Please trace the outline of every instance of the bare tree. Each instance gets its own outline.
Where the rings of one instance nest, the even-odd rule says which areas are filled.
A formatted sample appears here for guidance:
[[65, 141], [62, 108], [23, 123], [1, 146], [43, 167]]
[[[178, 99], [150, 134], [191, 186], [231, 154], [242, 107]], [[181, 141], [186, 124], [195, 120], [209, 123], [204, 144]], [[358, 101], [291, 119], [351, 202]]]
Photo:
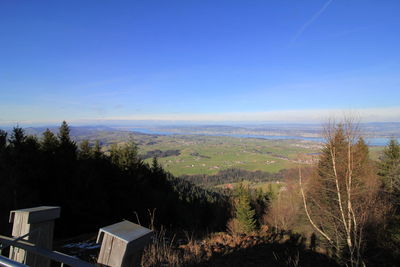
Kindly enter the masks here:
[[364, 246], [365, 227], [372, 216], [373, 207], [378, 197], [378, 182], [373, 165], [368, 156], [368, 147], [359, 134], [358, 126], [351, 119], [346, 119], [343, 124], [329, 123], [324, 129], [325, 143], [318, 164], [313, 175], [305, 182], [299, 168], [299, 178], [300, 190], [306, 215], [311, 225], [326, 241], [328, 245], [334, 252], [338, 260], [347, 265], [354, 266], [363, 266], [362, 253]]
[[[297, 169], [288, 169], [285, 174], [284, 186], [278, 193], [275, 198], [272, 199], [271, 204], [267, 208], [265, 213], [263, 217], [263, 222], [270, 226], [274, 227], [276, 231], [281, 230], [293, 230], [297, 225], [301, 224], [300, 222], [302, 219], [302, 207], [301, 196], [299, 192], [299, 185], [296, 180], [291, 179], [297, 176]], [[305, 168], [304, 171], [306, 173], [311, 169], [309, 168]]]

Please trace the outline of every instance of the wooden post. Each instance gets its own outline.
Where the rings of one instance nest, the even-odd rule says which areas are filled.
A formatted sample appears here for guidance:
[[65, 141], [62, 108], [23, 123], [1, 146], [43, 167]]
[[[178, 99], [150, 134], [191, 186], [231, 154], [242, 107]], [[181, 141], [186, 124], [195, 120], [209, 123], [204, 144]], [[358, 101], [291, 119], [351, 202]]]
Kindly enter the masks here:
[[128, 221], [123, 221], [100, 229], [98, 234], [97, 243], [101, 243], [101, 247], [97, 263], [113, 267], [125, 267], [140, 266], [140, 257], [144, 248], [150, 241], [153, 233], [151, 230]]
[[[35, 244], [36, 246], [50, 250], [52, 249], [54, 226], [54, 220], [60, 216], [60, 207], [41, 206], [33, 208], [10, 211], [10, 223], [13, 223], [12, 236], [15, 238], [28, 234], [30, 234], [23, 239], [31, 243]], [[9, 258], [15, 261], [26, 264], [32, 267], [46, 267], [50, 266], [50, 260], [44, 257], [33, 254], [17, 247], [11, 247], [10, 251]]]

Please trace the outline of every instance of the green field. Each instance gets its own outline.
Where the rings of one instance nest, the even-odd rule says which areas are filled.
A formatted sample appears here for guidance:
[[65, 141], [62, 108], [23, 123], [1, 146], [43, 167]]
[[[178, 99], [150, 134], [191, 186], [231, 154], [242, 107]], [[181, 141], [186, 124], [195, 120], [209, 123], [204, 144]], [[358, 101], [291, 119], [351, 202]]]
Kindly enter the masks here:
[[[150, 151], [159, 150], [163, 152], [170, 150], [179, 150], [180, 154], [176, 156], [158, 157], [158, 161], [164, 168], [175, 176], [201, 174], [215, 174], [222, 170], [230, 168], [238, 168], [253, 171], [259, 170], [274, 173], [287, 168], [296, 167], [300, 164], [310, 164], [316, 161], [321, 148], [321, 144], [315, 142], [302, 140], [274, 140], [255, 138], [240, 138], [224, 136], [196, 135], [157, 135], [141, 134], [124, 131], [95, 131], [91, 134], [81, 134], [77, 140], [89, 139], [93, 144], [95, 140], [100, 140], [103, 145], [103, 150], [107, 151], [111, 144], [122, 144], [132, 138], [138, 145], [140, 154], [144, 155]], [[372, 159], [377, 160], [382, 152], [383, 147], [370, 147], [370, 154]], [[144, 162], [151, 163], [152, 159], [148, 158]]]
[[[301, 158], [300, 164], [309, 164], [317, 156], [309, 154], [319, 152], [319, 145], [313, 142], [297, 140], [272, 140], [245, 138], [224, 137], [220, 136], [175, 135], [171, 136], [159, 136], [153, 140], [149, 140], [140, 143], [139, 149], [141, 154], [158, 149], [162, 151], [171, 150], [180, 150], [181, 155], [165, 157], [158, 159], [159, 163], [168, 171], [177, 176], [185, 174], [214, 174], [221, 170], [231, 168], [239, 168], [252, 171], [258, 170], [270, 172], [277, 172], [283, 169], [293, 167], [299, 164], [298, 159]], [[146, 162], [150, 163], [152, 159], [147, 159]]]

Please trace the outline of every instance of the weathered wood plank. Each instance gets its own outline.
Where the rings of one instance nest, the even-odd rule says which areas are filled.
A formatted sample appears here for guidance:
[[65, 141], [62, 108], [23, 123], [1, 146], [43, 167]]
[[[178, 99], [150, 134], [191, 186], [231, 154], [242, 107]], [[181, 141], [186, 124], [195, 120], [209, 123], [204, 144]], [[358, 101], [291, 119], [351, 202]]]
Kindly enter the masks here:
[[[16, 238], [28, 234], [30, 235], [23, 239], [27, 241], [43, 248], [51, 250], [52, 248], [54, 225], [54, 219], [58, 218], [60, 214], [60, 207], [46, 206], [42, 206], [26, 209], [14, 210], [10, 212], [10, 220], [13, 224], [12, 236]], [[32, 267], [46, 267], [50, 266], [50, 261], [47, 259], [31, 253], [19, 248], [12, 247], [10, 251], [10, 259], [20, 262], [23, 262]]]
[[137, 259], [139, 259], [142, 251], [146, 245], [150, 242], [153, 233], [151, 230], [128, 221], [123, 221], [118, 223], [101, 228], [100, 228], [97, 240], [97, 243], [101, 243], [100, 253], [97, 262], [108, 266], [117, 267], [126, 267], [137, 266]]
[[42, 222], [45, 221], [52, 220], [56, 219], [60, 217], [60, 211], [61, 211], [60, 207], [54, 206], [41, 206], [37, 207], [31, 208], [16, 210], [14, 210], [10, 212], [10, 223], [12, 223], [14, 219], [14, 216], [19, 213], [26, 214], [27, 218], [27, 223], [31, 224], [32, 223]]

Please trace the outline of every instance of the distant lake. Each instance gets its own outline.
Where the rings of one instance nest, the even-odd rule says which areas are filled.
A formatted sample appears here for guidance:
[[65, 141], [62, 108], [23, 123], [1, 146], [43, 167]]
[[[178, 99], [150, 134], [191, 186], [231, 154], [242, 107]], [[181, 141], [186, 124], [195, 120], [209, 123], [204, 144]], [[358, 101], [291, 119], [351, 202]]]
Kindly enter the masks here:
[[[142, 128], [135, 128], [130, 130], [133, 131], [147, 134], [162, 135], [194, 135], [217, 136], [224, 136], [242, 138], [254, 138], [272, 140], [303, 140], [317, 142], [324, 142], [324, 139], [320, 137], [313, 137], [291, 136], [286, 135], [270, 136], [263, 135], [241, 134], [208, 134], [200, 133], [186, 132], [176, 133], [172, 132], [154, 131]], [[388, 142], [389, 138], [375, 137], [377, 138], [366, 138], [365, 140], [369, 146], [386, 146]], [[400, 144], [400, 138], [396, 139], [398, 140]]]

